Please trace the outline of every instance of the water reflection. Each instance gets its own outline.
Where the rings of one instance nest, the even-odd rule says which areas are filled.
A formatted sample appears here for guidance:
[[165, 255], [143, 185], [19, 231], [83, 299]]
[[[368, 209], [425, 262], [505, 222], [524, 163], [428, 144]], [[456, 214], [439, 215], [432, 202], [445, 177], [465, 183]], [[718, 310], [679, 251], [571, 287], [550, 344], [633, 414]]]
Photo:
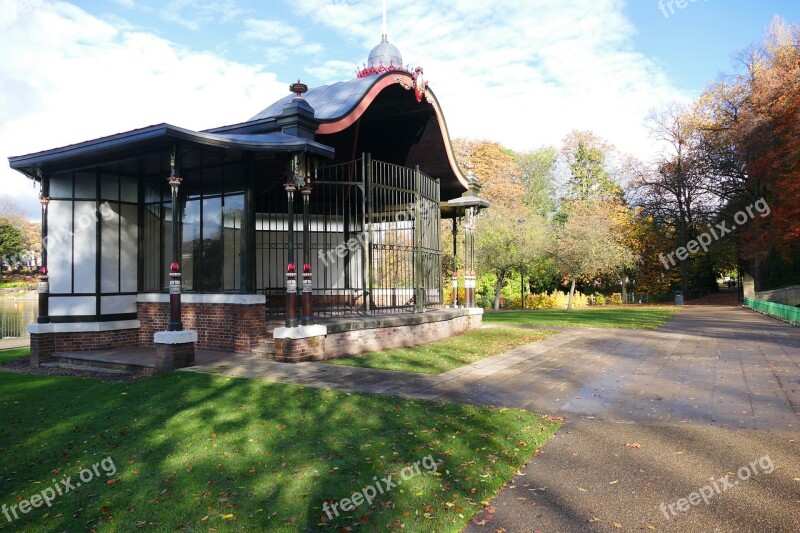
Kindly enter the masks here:
[[0, 298], [0, 338], [25, 338], [30, 337], [26, 326], [35, 322], [38, 312], [38, 298]]

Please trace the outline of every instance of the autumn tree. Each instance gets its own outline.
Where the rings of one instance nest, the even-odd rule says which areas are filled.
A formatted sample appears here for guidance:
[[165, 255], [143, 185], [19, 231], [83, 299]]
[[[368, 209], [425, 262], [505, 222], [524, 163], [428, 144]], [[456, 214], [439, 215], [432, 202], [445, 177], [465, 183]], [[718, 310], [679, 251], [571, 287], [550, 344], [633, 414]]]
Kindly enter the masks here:
[[622, 190], [609, 167], [609, 160], [614, 151], [613, 146], [592, 132], [586, 131], [573, 131], [564, 140], [561, 152], [567, 172], [565, 191], [565, 199], [582, 201], [597, 200], [604, 201], [621, 198]]
[[10, 224], [0, 224], [0, 256], [3, 262], [13, 267], [16, 263], [16, 259], [23, 249], [22, 244], [22, 236], [19, 230]]
[[461, 139], [455, 139], [452, 144], [460, 169], [465, 173], [471, 171], [478, 179], [482, 186], [481, 196], [491, 202], [493, 207], [512, 208], [519, 206], [521, 200], [525, 194], [525, 190], [521, 177], [521, 169], [515, 158], [515, 154], [498, 143], [487, 141], [476, 141]]
[[624, 240], [632, 249], [639, 259], [636, 265], [630, 269], [630, 277], [634, 280], [637, 291], [659, 296], [668, 294], [674, 285], [680, 278], [678, 269], [665, 269], [659, 256], [671, 247], [674, 240], [670, 234], [673, 230], [669, 226], [657, 224], [653, 216], [649, 214], [642, 208], [637, 208], [632, 211], [625, 228]]
[[0, 224], [6, 224], [11, 226], [17, 230], [20, 236], [21, 242], [21, 249], [15, 253], [19, 253], [25, 250], [32, 252], [36, 252], [40, 250], [41, 244], [41, 226], [39, 222], [31, 222], [25, 215], [25, 211], [17, 201], [11, 197], [7, 196], [0, 196]]
[[[711, 218], [710, 214], [717, 209], [718, 200], [709, 186], [709, 176], [706, 165], [697, 148], [696, 124], [689, 108], [672, 104], [652, 112], [649, 118], [653, 136], [666, 147], [664, 153], [650, 165], [643, 165], [638, 169], [636, 179], [632, 185], [635, 204], [642, 207], [660, 224], [664, 224], [673, 229], [676, 240], [671, 248], [684, 247], [706, 227]], [[688, 295], [691, 268], [688, 261], [682, 261], [680, 265], [682, 290]], [[662, 250], [666, 254], [671, 250]]]
[[613, 213], [618, 204], [593, 201], [574, 201], [567, 207], [567, 219], [556, 231], [552, 252], [562, 276], [570, 284], [568, 306], [571, 311], [577, 281], [587, 281], [604, 274], [615, 273], [623, 269], [633, 267], [637, 260], [635, 252], [622, 241], [620, 229]]
[[519, 207], [515, 209], [501, 207], [489, 209], [478, 218], [475, 236], [476, 240], [476, 263], [481, 272], [490, 273], [495, 276], [494, 299], [494, 309], [498, 310], [500, 306], [500, 296], [504, 285], [512, 272], [524, 272], [531, 265], [542, 259], [549, 250], [548, 241], [549, 234], [546, 221], [542, 216]]
[[524, 188], [524, 194], [523, 201], [529, 208], [542, 215], [546, 215], [554, 211], [556, 200], [555, 178], [554, 172], [558, 157], [558, 151], [552, 147], [545, 147], [534, 151], [517, 153], [516, 161], [520, 171], [520, 179]]
[[[797, 177], [800, 173], [800, 28], [789, 26], [777, 17], [769, 28], [762, 48], [749, 54], [743, 82], [746, 86], [747, 96], [737, 123], [738, 145], [746, 164], [751, 189], [760, 188], [772, 211], [770, 219], [751, 225], [745, 233], [745, 239], [748, 244], [745, 251], [751, 262], [757, 290], [766, 286], [766, 275], [761, 273], [761, 264], [767, 249], [774, 249], [775, 253], [787, 258], [798, 255], [800, 243], [800, 181]], [[797, 276], [786, 281], [797, 282]]]

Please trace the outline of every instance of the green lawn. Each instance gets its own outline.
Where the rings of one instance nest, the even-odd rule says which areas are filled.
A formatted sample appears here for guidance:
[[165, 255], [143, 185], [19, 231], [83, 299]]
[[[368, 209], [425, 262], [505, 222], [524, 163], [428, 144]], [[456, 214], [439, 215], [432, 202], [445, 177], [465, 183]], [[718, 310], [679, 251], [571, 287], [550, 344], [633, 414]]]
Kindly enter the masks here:
[[575, 309], [571, 311], [557, 310], [508, 311], [484, 314], [483, 320], [485, 324], [493, 324], [507, 326], [534, 326], [557, 327], [561, 326], [578, 327], [650, 329], [656, 329], [677, 313], [679, 309], [673, 306], [654, 307], [636, 306], [628, 307], [595, 307]]
[[14, 360], [26, 358], [30, 356], [30, 347], [23, 347], [21, 348], [15, 348], [0, 350], [0, 365], [1, 365]]
[[329, 360], [324, 362], [332, 364], [431, 374], [439, 374], [509, 350], [515, 347], [537, 341], [556, 333], [556, 331], [528, 330], [511, 327], [498, 327], [473, 330], [441, 341], [409, 348], [399, 348], [367, 353], [360, 355]]
[[[191, 373], [175, 372], [129, 383], [116, 383], [77, 378], [0, 373], [0, 407], [3, 413], [3, 430], [0, 435], [0, 504], [9, 509], [68, 476], [77, 484], [81, 470], [100, 463], [95, 478], [54, 499], [51, 507], [33, 508], [11, 524], [0, 514], [0, 529], [32, 531], [189, 531], [290, 531], [359, 526], [357, 531], [459, 532], [473, 516], [555, 431], [559, 424], [521, 410], [484, 408], [333, 391]], [[391, 474], [396, 483], [403, 472], [408, 479], [359, 507], [328, 521], [322, 508], [364, 489], [370, 495]], [[417, 461], [422, 462], [418, 474], [401, 470]]]

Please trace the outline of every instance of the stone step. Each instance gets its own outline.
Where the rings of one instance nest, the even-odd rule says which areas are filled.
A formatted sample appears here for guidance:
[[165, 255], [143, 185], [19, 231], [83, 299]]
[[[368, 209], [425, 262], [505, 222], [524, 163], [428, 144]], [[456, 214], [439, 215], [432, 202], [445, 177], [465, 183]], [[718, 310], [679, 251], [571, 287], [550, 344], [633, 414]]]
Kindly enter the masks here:
[[130, 373], [138, 375], [150, 375], [154, 373], [154, 369], [149, 367], [126, 363], [96, 360], [98, 359], [85, 359], [78, 356], [56, 354], [53, 358], [51, 365], [56, 365], [68, 368], [74, 368], [65, 365], [73, 365], [79, 369], [98, 370], [96, 369], [115, 370], [124, 373]]
[[53, 361], [49, 362], [43, 363], [41, 366], [55, 368], [61, 368], [97, 372], [121, 375], [127, 375], [131, 373], [129, 371], [116, 368], [111, 368], [99, 366], [93, 366], [89, 364], [81, 364], [69, 363], [58, 361]]
[[256, 356], [268, 359], [273, 359], [275, 352], [275, 342], [273, 338], [268, 338], [259, 340], [257, 346], [251, 350], [251, 353]]
[[265, 324], [265, 329], [267, 337], [271, 339], [274, 329], [285, 326], [285, 321], [278, 321], [272, 320], [274, 321], [267, 321]]

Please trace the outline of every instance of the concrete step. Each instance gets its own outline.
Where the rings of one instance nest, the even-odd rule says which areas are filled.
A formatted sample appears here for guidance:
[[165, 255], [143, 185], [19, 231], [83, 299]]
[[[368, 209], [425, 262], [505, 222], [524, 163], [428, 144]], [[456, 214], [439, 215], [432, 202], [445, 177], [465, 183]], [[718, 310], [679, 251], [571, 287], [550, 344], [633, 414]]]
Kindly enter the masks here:
[[58, 361], [53, 361], [49, 362], [43, 363], [41, 366], [57, 368], [62, 368], [75, 370], [79, 370], [121, 375], [127, 375], [131, 373], [126, 370], [97, 366], [93, 366], [89, 364], [77, 364]]

